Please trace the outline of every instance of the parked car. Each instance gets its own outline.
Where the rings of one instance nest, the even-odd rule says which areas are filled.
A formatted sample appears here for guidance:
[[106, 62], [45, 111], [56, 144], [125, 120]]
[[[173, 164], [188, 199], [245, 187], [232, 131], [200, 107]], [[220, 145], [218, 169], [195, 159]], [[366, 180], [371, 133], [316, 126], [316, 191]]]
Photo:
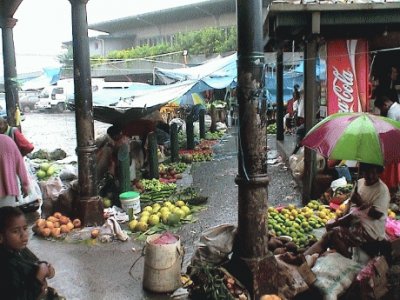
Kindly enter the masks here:
[[67, 99], [69, 99], [71, 94], [73, 94], [73, 86], [48, 86], [43, 89], [39, 95], [39, 101], [35, 103], [34, 108], [42, 111], [46, 110], [61, 113], [66, 109], [66, 103]]
[[30, 94], [20, 95], [19, 101], [21, 112], [28, 113], [35, 109], [35, 105], [39, 100], [38, 93], [32, 93]]

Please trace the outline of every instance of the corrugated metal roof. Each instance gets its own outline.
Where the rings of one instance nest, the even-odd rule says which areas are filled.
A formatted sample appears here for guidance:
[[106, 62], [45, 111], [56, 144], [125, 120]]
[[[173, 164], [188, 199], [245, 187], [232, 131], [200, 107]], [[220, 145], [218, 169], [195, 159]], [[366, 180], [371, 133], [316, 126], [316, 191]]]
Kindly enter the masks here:
[[400, 31], [400, 0], [392, 0], [385, 2], [381, 0], [354, 0], [350, 1], [324, 0], [274, 0], [269, 7], [266, 21], [264, 25], [265, 32], [269, 44], [271, 40], [300, 40], [309, 35], [312, 17], [315, 17], [315, 24], [320, 30], [313, 33], [319, 33], [325, 38], [372, 38], [381, 35], [384, 31], [395, 32]]
[[207, 0], [207, 1], [190, 4], [172, 8], [134, 15], [127, 17], [93, 24], [89, 24], [88, 28], [94, 30], [110, 33], [121, 32], [135, 28], [135, 29], [150, 26], [161, 26], [173, 22], [182, 22], [209, 16], [218, 16], [225, 13], [236, 12], [236, 0]]

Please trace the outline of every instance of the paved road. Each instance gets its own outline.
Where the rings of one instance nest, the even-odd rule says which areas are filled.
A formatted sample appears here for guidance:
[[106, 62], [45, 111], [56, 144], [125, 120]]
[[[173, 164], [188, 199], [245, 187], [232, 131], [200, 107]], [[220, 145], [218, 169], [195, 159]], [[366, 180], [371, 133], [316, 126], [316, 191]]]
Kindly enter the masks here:
[[[22, 129], [25, 136], [35, 144], [35, 151], [39, 149], [50, 150], [50, 151], [55, 149], [60, 148], [66, 151], [67, 155], [74, 155], [77, 146], [76, 137], [76, 132], [75, 113], [67, 111], [59, 114], [53, 113], [42, 113], [34, 112], [25, 114], [25, 119], [22, 123]], [[94, 129], [95, 137], [105, 133], [110, 124], [94, 121]]]
[[[144, 259], [139, 259], [133, 270], [133, 276], [129, 276], [129, 270], [134, 261], [139, 257], [143, 246], [143, 242], [133, 241], [104, 244], [73, 243], [64, 241], [51, 242], [32, 236], [30, 247], [42, 259], [53, 263], [57, 272], [55, 277], [49, 283], [69, 299], [95, 300], [122, 299], [169, 299], [168, 296], [150, 294], [142, 290], [143, 265]], [[180, 235], [186, 252], [184, 262], [184, 269], [189, 262], [194, 250], [194, 242], [198, 240], [200, 232], [212, 226], [224, 223], [237, 224], [237, 197], [238, 187], [234, 184], [234, 179], [237, 173], [237, 136], [234, 130], [230, 130], [216, 150], [218, 154], [213, 161], [193, 164], [190, 173], [194, 186], [203, 194], [209, 196], [207, 209], [197, 214], [198, 221], [184, 226], [176, 233]], [[73, 154], [76, 146], [74, 116], [71, 112], [57, 115], [41, 114], [28, 114], [23, 124], [23, 130], [27, 137], [39, 148], [62, 148], [69, 154]], [[299, 193], [295, 190], [292, 178], [288, 170], [281, 163], [267, 167], [270, 180], [268, 199], [271, 206], [280, 203], [289, 203], [300, 204]], [[109, 125], [96, 122], [95, 129], [99, 132], [106, 129]], [[270, 136], [269, 143], [270, 148], [275, 150], [274, 136]]]

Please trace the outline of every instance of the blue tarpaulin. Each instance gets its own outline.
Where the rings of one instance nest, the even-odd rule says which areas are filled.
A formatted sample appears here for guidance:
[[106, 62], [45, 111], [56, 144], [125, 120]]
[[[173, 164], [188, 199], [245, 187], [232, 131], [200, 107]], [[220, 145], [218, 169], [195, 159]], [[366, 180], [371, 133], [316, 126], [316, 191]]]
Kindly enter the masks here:
[[57, 67], [58, 68], [44, 68], [43, 70], [43, 74], [40, 76], [27, 81], [22, 84], [21, 89], [24, 90], [38, 90], [42, 89], [47, 86], [55, 84], [60, 80], [61, 68]]
[[230, 86], [236, 82], [237, 76], [237, 55], [236, 53], [226, 57], [218, 57], [210, 60], [198, 66], [186, 68], [167, 69], [157, 68], [154, 69], [154, 73], [160, 82], [167, 84], [174, 82], [190, 80], [196, 80], [197, 84], [194, 88], [193, 92], [199, 92], [211, 89], [222, 89]]

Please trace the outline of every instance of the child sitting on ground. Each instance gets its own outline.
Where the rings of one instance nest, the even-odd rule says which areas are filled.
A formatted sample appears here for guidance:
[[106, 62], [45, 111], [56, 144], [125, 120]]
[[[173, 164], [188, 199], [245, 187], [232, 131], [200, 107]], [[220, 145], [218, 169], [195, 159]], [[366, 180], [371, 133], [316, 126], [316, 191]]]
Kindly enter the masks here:
[[20, 209], [15, 207], [6, 206], [0, 208], [0, 295], [7, 295], [8, 299], [28, 300], [39, 299], [65, 299], [59, 296], [53, 289], [47, 286], [46, 280], [55, 276], [55, 271], [51, 264], [40, 260], [26, 247], [29, 239], [28, 226], [24, 214]]

